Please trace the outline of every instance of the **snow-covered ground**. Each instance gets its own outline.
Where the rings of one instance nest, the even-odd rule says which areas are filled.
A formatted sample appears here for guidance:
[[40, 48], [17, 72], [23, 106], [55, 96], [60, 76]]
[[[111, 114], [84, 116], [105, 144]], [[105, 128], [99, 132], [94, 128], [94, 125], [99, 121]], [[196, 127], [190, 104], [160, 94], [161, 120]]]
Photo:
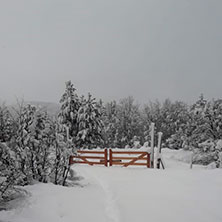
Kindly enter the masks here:
[[92, 221], [99, 222], [141, 222], [145, 221], [158, 222], [185, 222], [189, 221], [194, 222], [222, 222], [221, 206], [222, 200], [222, 169], [209, 170], [201, 166], [193, 166], [192, 171], [189, 167], [190, 153], [185, 151], [175, 151], [164, 149], [163, 154], [166, 165], [166, 170], [147, 169], [142, 167], [135, 167], [125, 168], [121, 167], [85, 166], [76, 165], [72, 167], [78, 174], [83, 177], [75, 187], [63, 187], [50, 184], [38, 184], [26, 187], [26, 189], [31, 195], [20, 203], [16, 209], [9, 211], [0, 211], [0, 222], [69, 222], [71, 221], [84, 222]]

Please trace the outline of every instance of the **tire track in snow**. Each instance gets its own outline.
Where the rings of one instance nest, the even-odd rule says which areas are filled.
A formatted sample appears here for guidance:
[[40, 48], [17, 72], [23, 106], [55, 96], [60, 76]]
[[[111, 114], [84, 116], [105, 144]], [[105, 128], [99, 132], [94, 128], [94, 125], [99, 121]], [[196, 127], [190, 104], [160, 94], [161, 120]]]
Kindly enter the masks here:
[[117, 207], [117, 204], [116, 199], [112, 191], [107, 183], [102, 178], [95, 174], [90, 172], [85, 168], [78, 169], [82, 175], [82, 176], [86, 176], [88, 178], [92, 178], [102, 189], [105, 195], [106, 206], [105, 209], [106, 215], [108, 219], [109, 222], [120, 222], [119, 211]]

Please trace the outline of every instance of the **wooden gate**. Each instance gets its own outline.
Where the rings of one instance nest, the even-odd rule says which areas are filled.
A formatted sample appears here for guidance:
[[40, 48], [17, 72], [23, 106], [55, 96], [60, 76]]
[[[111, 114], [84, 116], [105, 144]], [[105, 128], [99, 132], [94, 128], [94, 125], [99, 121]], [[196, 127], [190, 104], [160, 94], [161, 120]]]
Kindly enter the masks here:
[[110, 166], [115, 165], [121, 165], [125, 167], [132, 166], [130, 165], [139, 166], [145, 166], [148, 168], [150, 168], [150, 155], [148, 152], [136, 151], [114, 151], [110, 149], [109, 156], [109, 160]]
[[[104, 151], [97, 151], [79, 150], [77, 151], [77, 155], [70, 156], [69, 163], [72, 164], [78, 163], [80, 164], [97, 165], [103, 165], [107, 167], [108, 165], [108, 154], [107, 149], [104, 149]], [[93, 160], [98, 160], [96, 161], [91, 161]]]
[[78, 164], [99, 165], [103, 165], [107, 167], [109, 162], [109, 166], [117, 165], [121, 165], [125, 167], [132, 166], [145, 166], [150, 169], [150, 155], [148, 152], [138, 151], [114, 151], [111, 149], [109, 149], [109, 156], [108, 153], [108, 149], [105, 149], [101, 151], [81, 150], [77, 151], [77, 155], [70, 156], [69, 164], [73, 164], [78, 163]]

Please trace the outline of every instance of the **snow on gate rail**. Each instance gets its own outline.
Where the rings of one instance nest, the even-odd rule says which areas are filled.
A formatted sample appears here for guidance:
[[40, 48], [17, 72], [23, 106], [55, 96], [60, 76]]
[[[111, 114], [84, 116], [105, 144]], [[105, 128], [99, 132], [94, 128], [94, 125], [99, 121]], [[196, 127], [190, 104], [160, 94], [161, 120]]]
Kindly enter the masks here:
[[70, 156], [69, 164], [87, 164], [92, 166], [95, 165], [103, 165], [107, 167], [110, 166], [117, 165], [121, 165], [125, 167], [132, 166], [145, 166], [150, 169], [150, 155], [148, 152], [140, 151], [114, 151], [111, 149], [105, 149], [102, 151], [94, 150], [78, 150], [76, 155], [74, 155]]
[[[70, 156], [70, 158], [69, 163], [72, 164], [78, 163], [79, 164], [98, 165], [98, 164], [101, 165], [108, 166], [108, 153], [107, 149], [104, 149], [104, 151], [80, 150], [77, 151], [77, 155], [74, 155]], [[92, 161], [88, 159], [97, 160], [99, 161]], [[96, 154], [97, 156], [93, 155]], [[86, 154], [88, 155], [85, 155]]]

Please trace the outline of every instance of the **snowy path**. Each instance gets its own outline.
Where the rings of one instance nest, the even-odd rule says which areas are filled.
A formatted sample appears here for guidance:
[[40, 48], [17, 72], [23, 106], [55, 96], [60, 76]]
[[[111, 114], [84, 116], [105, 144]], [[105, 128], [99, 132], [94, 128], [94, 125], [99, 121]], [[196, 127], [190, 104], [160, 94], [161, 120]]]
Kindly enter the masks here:
[[181, 152], [181, 156], [171, 151], [165, 153], [165, 159], [167, 166], [167, 170], [160, 170], [141, 168], [132, 168], [92, 166], [83, 166], [77, 165], [72, 168], [84, 178], [81, 182], [82, 187], [79, 186], [67, 188], [50, 184], [39, 184], [25, 188], [33, 195], [16, 209], [8, 212], [0, 211], [0, 222], [71, 222], [69, 221], [84, 222], [92, 221], [99, 222], [145, 222], [149, 221], [154, 222], [185, 222], [189, 221], [194, 222], [222, 222], [221, 206], [222, 200], [222, 169], [207, 170], [202, 167], [194, 166], [193, 170], [189, 170], [189, 164], [177, 160], [180, 159], [190, 159]]
[[107, 221], [112, 222], [120, 222], [119, 217], [118, 206], [117, 208], [116, 198], [111, 190], [109, 186], [104, 179], [103, 179], [97, 174], [90, 173], [92, 172], [88, 170], [88, 167], [78, 167], [77, 171], [78, 171], [79, 174], [91, 180], [91, 181], [93, 180], [101, 187], [102, 191], [105, 195], [105, 211], [107, 218], [106, 222]]
[[112, 200], [114, 200], [111, 205], [115, 205], [115, 209], [118, 209], [118, 215], [116, 215], [116, 211], [112, 214], [118, 219], [113, 221], [129, 222], [133, 222], [137, 221], [142, 222], [153, 221], [157, 222], [161, 221], [180, 222], [194, 221], [195, 222], [221, 222], [222, 220], [221, 206], [222, 198], [222, 170], [204, 170], [199, 168], [192, 170], [188, 168], [183, 170], [181, 169], [176, 170], [170, 169], [164, 171], [160, 171], [148, 169], [128, 168], [126, 169], [117, 167], [111, 168], [78, 166], [74, 168], [80, 173], [87, 172], [88, 175], [95, 175], [103, 180], [104, 183], [108, 184], [110, 192], [112, 193]]

